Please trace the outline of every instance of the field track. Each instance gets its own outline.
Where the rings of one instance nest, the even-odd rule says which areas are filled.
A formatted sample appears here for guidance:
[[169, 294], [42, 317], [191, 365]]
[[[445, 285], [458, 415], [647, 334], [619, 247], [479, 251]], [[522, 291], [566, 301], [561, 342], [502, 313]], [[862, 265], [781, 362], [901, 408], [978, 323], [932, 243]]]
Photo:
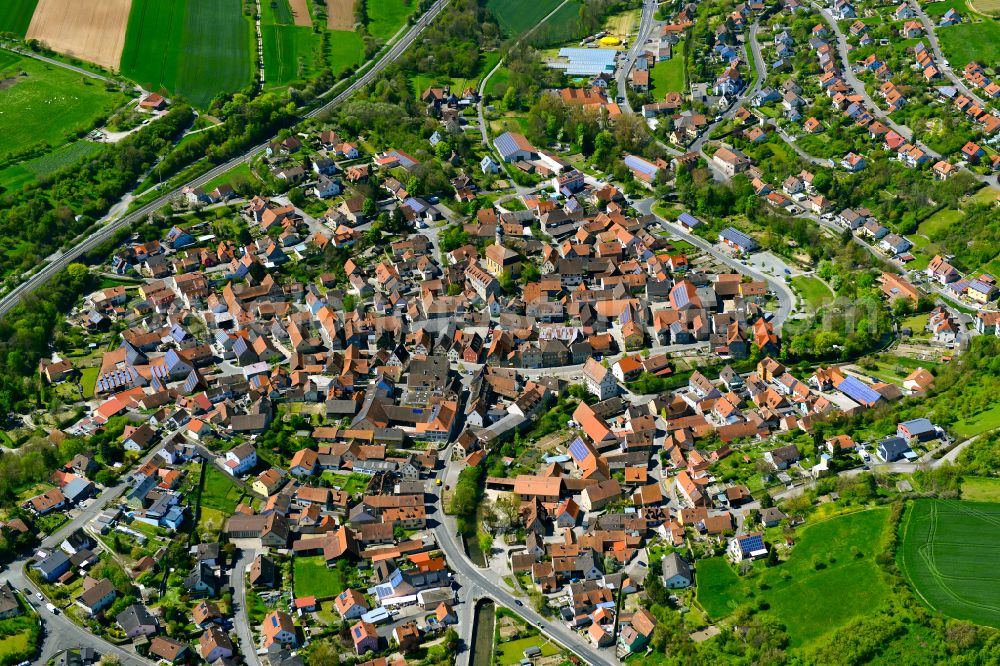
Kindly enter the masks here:
[[27, 32], [27, 38], [39, 40], [53, 50], [98, 64], [109, 69], [117, 70], [123, 49], [132, 0], [40, 0], [33, 16]]
[[353, 7], [354, 5], [353, 0], [328, 0], [327, 5], [327, 28], [330, 30], [336, 30], [353, 31], [355, 25]]
[[309, 10], [307, 0], [289, 0], [289, 4], [294, 18], [294, 25], [304, 27], [312, 27], [312, 19]]

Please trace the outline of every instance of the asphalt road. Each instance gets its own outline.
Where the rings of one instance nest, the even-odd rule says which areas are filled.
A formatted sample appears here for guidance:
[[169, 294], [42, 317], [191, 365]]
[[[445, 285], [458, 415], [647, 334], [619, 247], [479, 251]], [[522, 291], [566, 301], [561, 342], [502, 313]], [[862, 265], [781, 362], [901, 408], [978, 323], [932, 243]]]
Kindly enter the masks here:
[[[114, 235], [118, 230], [139, 224], [146, 216], [164, 206], [180, 193], [183, 186], [167, 193], [130, 214], [114, 219], [106, 217], [101, 220], [101, 226], [90, 235], [47, 264], [0, 300], [0, 316], [5, 315], [25, 297], [35, 291], [56, 274], [83, 254], [99, 245]], [[387, 66], [399, 58], [440, 11], [448, 4], [451, 0], [438, 0], [424, 16], [412, 26], [408, 32], [373, 64], [365, 73], [327, 103], [305, 114], [303, 118], [312, 118], [322, 115], [345, 101], [369, 83]], [[240, 156], [214, 168], [205, 174], [184, 185], [198, 188], [222, 174], [262, 153], [268, 143], [262, 143], [252, 148]]]
[[624, 99], [620, 105], [622, 112], [632, 112], [627, 93], [628, 87], [628, 76], [637, 58], [644, 50], [654, 25], [654, 17], [658, 3], [654, 0], [644, 0], [641, 15], [639, 28], [631, 46], [624, 58], [620, 59], [616, 77], [618, 96]]
[[950, 64], [944, 65], [946, 59], [941, 50], [934, 25], [920, 4], [911, 0], [908, 4], [913, 8], [924, 27], [925, 33], [939, 68], [958, 90], [963, 94], [971, 98], [982, 108], [987, 108], [986, 103], [970, 89], [966, 85], [961, 77], [955, 74]]
[[[140, 657], [133, 652], [114, 645], [76, 625], [61, 612], [55, 616], [44, 607], [47, 599], [34, 608], [42, 620], [45, 631], [40, 653], [32, 663], [41, 666], [45, 664], [61, 651], [72, 648], [90, 647], [102, 654], [112, 654], [118, 657], [123, 666], [151, 666], [151, 662]], [[117, 499], [126, 490], [126, 484], [122, 482], [104, 490], [85, 507], [77, 510], [74, 516], [59, 530], [42, 540], [41, 548], [58, 548], [60, 543], [72, 532], [85, 526], [101, 512], [105, 506]], [[11, 563], [10, 567], [0, 575], [0, 581], [9, 581], [19, 592], [26, 588], [31, 589], [31, 600], [38, 603], [34, 595], [39, 590], [26, 574], [25, 568], [30, 565], [30, 558], [22, 558]], [[159, 447], [155, 447], [143, 458], [144, 463], [154, 456]]]
[[253, 636], [249, 623], [245, 597], [246, 585], [246, 571], [257, 555], [256, 551], [241, 549], [238, 558], [233, 564], [231, 570], [232, 599], [237, 608], [234, 614], [234, 626], [239, 641], [238, 649], [249, 666], [259, 666], [260, 662], [256, 652]]
[[788, 319], [796, 301], [796, 297], [784, 280], [758, 272], [734, 258], [719, 251], [711, 244], [700, 237], [691, 234], [684, 231], [676, 225], [668, 222], [654, 213], [652, 208], [655, 198], [648, 198], [643, 200], [635, 202], [635, 208], [642, 214], [650, 214], [656, 216], [661, 225], [672, 235], [688, 242], [711, 255], [717, 260], [738, 272], [748, 275], [754, 279], [766, 282], [769, 288], [778, 298], [779, 306], [773, 317], [772, 321], [776, 329], [780, 329], [781, 325]]
[[[620, 666], [613, 649], [598, 650], [584, 638], [569, 629], [564, 623], [549, 621], [518, 600], [494, 578], [492, 573], [476, 566], [468, 559], [463, 546], [457, 538], [457, 529], [452, 518], [444, 515], [442, 506], [438, 503], [439, 524], [433, 530], [438, 541], [438, 545], [445, 554], [450, 567], [462, 582], [459, 598], [462, 602], [458, 628], [466, 648], [459, 656], [458, 664], [466, 664], [470, 658], [472, 623], [475, 602], [485, 597], [513, 611], [533, 625], [540, 628], [543, 633], [579, 657], [589, 666]], [[450, 455], [447, 459], [450, 466]]]

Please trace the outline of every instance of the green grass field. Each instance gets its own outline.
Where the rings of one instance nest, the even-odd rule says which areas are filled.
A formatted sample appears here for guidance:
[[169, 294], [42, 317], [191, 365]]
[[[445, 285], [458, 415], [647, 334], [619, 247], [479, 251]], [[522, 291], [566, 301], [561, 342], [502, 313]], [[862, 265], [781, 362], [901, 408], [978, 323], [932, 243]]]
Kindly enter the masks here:
[[519, 34], [534, 26], [560, 4], [560, 0], [488, 0], [487, 7], [496, 17], [504, 33], [509, 36]]
[[961, 495], [964, 500], [979, 502], [1000, 502], [1000, 478], [982, 477], [966, 477], [962, 479], [961, 488]]
[[938, 18], [942, 16], [951, 9], [954, 9], [964, 17], [969, 12], [964, 0], [945, 0], [940, 2], [932, 2], [924, 5], [924, 10], [929, 17]]
[[829, 288], [823, 281], [818, 278], [810, 276], [797, 276], [792, 279], [792, 286], [795, 290], [806, 302], [811, 310], [815, 310], [822, 306], [824, 303], [832, 299], [833, 295]]
[[980, 434], [984, 432], [1000, 428], [1000, 405], [995, 405], [970, 417], [961, 419], [952, 424], [951, 429], [960, 436], [966, 438]]
[[559, 650], [549, 639], [541, 635], [528, 637], [501, 643], [497, 647], [496, 662], [502, 666], [511, 666], [519, 663], [524, 658], [523, 651], [531, 647], [539, 647], [542, 657], [549, 657], [558, 654]]
[[939, 233], [945, 232], [951, 225], [959, 221], [964, 215], [961, 210], [949, 209], [941, 209], [920, 223], [918, 229], [918, 233], [923, 234], [932, 239]]
[[207, 465], [205, 473], [204, 484], [201, 495], [201, 507], [216, 510], [228, 516], [233, 514], [243, 492], [225, 473], [219, 470], [213, 465]]
[[908, 506], [901, 530], [900, 567], [920, 598], [931, 608], [955, 618], [1000, 628], [1000, 602], [996, 595], [1000, 579], [996, 563], [1000, 557], [1000, 504], [927, 499], [915, 501]]
[[226, 184], [234, 185], [241, 181], [253, 183], [259, 183], [259, 180], [253, 175], [248, 162], [243, 162], [232, 169], [224, 173], [207, 183], [204, 188], [208, 193], [221, 185]]
[[[958, 25], [942, 28], [937, 31], [942, 51], [949, 60], [953, 68], [958, 69], [963, 67], [969, 62], [974, 60], [984, 64], [1000, 62], [1000, 24], [997, 20], [985, 19], [978, 23], [962, 23]], [[967, 11], [962, 14], [967, 15]]]
[[194, 104], [205, 107], [219, 92], [235, 92], [250, 83], [254, 60], [251, 49], [251, 24], [243, 14], [240, 0], [135, 0], [132, 6], [121, 63], [121, 72], [151, 90], [163, 90], [186, 98]]
[[19, 37], [24, 37], [28, 29], [32, 17], [39, 0], [3, 0], [0, 4], [0, 33], [11, 33]]
[[294, 583], [294, 592], [297, 597], [314, 595], [320, 599], [334, 597], [342, 592], [346, 587], [348, 578], [347, 570], [348, 566], [346, 561], [339, 562], [337, 568], [328, 568], [322, 555], [305, 557], [295, 557], [293, 565]]
[[263, 25], [262, 36], [264, 50], [265, 82], [267, 86], [283, 85], [308, 76], [312, 68], [313, 54], [317, 44], [311, 28], [290, 25]]
[[100, 149], [101, 144], [82, 140], [74, 142], [45, 155], [0, 170], [0, 188], [7, 190], [17, 190], [27, 184], [35, 182], [38, 177], [54, 173], [63, 168], [77, 163]]
[[405, 24], [408, 18], [415, 8], [414, 3], [403, 0], [368, 0], [367, 9], [369, 18], [368, 31], [375, 39], [388, 40]]
[[656, 63], [650, 73], [650, 81], [652, 97], [657, 101], [663, 100], [667, 92], [676, 92], [683, 93], [685, 89], [685, 70], [683, 56], [683, 41], [674, 46], [674, 58]]
[[30, 58], [22, 58], [0, 51], [0, 80], [14, 78], [10, 86], [0, 90], [0, 156], [43, 142], [56, 149], [78, 134], [85, 133], [94, 127], [96, 121], [106, 116], [126, 100], [120, 93], [108, 92], [103, 85], [62, 68], [54, 67]]
[[329, 51], [327, 55], [331, 69], [336, 74], [342, 72], [349, 67], [358, 65], [362, 62], [364, 53], [364, 45], [360, 35], [352, 31], [329, 31], [331, 36]]
[[[759, 589], [751, 580], [738, 577], [722, 557], [699, 561], [696, 567], [699, 603], [717, 620], [727, 616], [740, 604], [766, 602], [770, 613], [786, 626], [792, 645], [804, 645], [845, 624], [855, 617], [877, 607], [890, 594], [874, 561], [874, 550], [885, 527], [888, 509], [878, 508], [834, 517], [803, 528], [787, 561], [773, 568], [761, 568], [758, 580], [766, 584]], [[857, 548], [857, 557], [852, 552], [852, 548]]]

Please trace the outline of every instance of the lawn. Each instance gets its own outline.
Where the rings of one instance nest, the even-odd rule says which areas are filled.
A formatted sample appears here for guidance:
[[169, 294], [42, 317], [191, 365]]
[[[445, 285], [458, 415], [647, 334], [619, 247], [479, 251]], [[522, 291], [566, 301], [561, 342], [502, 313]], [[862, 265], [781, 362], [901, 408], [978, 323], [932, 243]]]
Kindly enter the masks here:
[[708, 559], [700, 560], [696, 563], [697, 595], [697, 601], [711, 618], [722, 618], [728, 616], [739, 605], [740, 601], [732, 596], [732, 591], [739, 588], [742, 584], [736, 573], [725, 557], [716, 557]]
[[1000, 552], [1000, 504], [927, 499], [910, 502], [903, 520], [899, 558], [901, 569], [919, 596], [930, 607], [954, 618], [1000, 628], [1000, 604], [995, 593], [1000, 583], [1000, 571], [996, 566]]
[[806, 302], [811, 310], [817, 310], [826, 302], [832, 299], [833, 295], [829, 288], [821, 279], [810, 276], [796, 276], [791, 279], [792, 286], [795, 290]]
[[83, 394], [83, 398], [88, 399], [94, 396], [96, 381], [100, 371], [99, 367], [95, 366], [93, 367], [85, 367], [80, 370], [81, 374], [80, 381]]
[[883, 507], [842, 515], [810, 525], [802, 529], [788, 560], [771, 569], [757, 564], [757, 578], [740, 578], [732, 571], [723, 571], [730, 566], [721, 557], [697, 562], [698, 600], [715, 620], [726, 617], [737, 605], [766, 603], [769, 607], [767, 611], [785, 625], [793, 645], [805, 645], [877, 606], [888, 597], [889, 592], [874, 561], [875, 550], [886, 524], [888, 509]]
[[249, 162], [243, 162], [230, 170], [220, 175], [206, 184], [204, 188], [207, 192], [211, 192], [221, 185], [226, 184], [234, 185], [239, 182], [244, 182], [259, 183], [258, 179], [252, 173]]
[[540, 20], [550, 13], [560, 4], [560, 0], [488, 0], [486, 6], [496, 17], [502, 30], [508, 37], [519, 34], [538, 24]]
[[37, 4], [39, 0], [3, 0], [0, 4], [0, 33], [12, 33], [21, 39], [25, 36]]
[[[0, 79], [16, 77], [12, 85], [0, 90], [0, 156], [43, 143], [52, 148], [60, 147], [75, 137], [92, 129], [98, 120], [105, 117], [125, 101], [125, 97], [118, 92], [108, 92], [102, 84], [59, 67], [54, 67], [30, 58], [22, 58], [0, 51]], [[21, 71], [28, 75], [20, 76]]]
[[966, 63], [974, 60], [983, 63], [995, 63], [1000, 61], [1000, 23], [995, 20], [986, 19], [978, 23], [962, 23], [958, 25], [942, 28], [937, 31], [939, 41], [943, 52], [955, 69], [963, 68]]
[[984, 477], [966, 477], [962, 480], [961, 487], [961, 495], [964, 500], [982, 502], [1000, 502], [1000, 478]]
[[219, 93], [237, 91], [250, 83], [254, 60], [251, 49], [252, 27], [248, 18], [242, 14], [242, 0], [134, 0], [120, 66], [121, 72], [151, 90], [163, 90], [186, 98], [194, 104], [204, 107]]
[[213, 532], [220, 532], [226, 519], [226, 514], [221, 511], [203, 506], [200, 509], [200, 515], [198, 524], [201, 529]]
[[946, 232], [947, 228], [960, 220], [964, 214], [961, 210], [949, 209], [941, 209], [920, 223], [918, 229], [918, 233], [926, 236], [932, 239], [938, 234]]
[[360, 35], [352, 31], [329, 31], [331, 36], [330, 41], [330, 46], [327, 58], [333, 72], [337, 74], [344, 71], [349, 67], [355, 66], [361, 63], [364, 55], [364, 45]]
[[347, 475], [330, 472], [323, 472], [322, 478], [330, 481], [332, 486], [341, 490], [350, 495], [360, 494], [366, 489], [372, 477], [362, 474], [354, 473]]
[[295, 557], [293, 565], [294, 591], [296, 597], [314, 595], [319, 599], [331, 598], [337, 596], [347, 587], [349, 565], [346, 560], [339, 561], [335, 569], [327, 567], [326, 562], [322, 555], [305, 557]]
[[682, 56], [683, 50], [683, 41], [674, 46], [674, 56], [668, 60], [656, 63], [650, 73], [650, 81], [652, 89], [652, 96], [654, 100], [662, 100], [668, 92], [676, 92], [683, 93], [685, 89], [685, 73], [684, 60]]
[[207, 464], [205, 474], [204, 483], [201, 493], [201, 500], [200, 504], [202, 508], [214, 509], [228, 516], [233, 513], [243, 493], [241, 489], [228, 476], [213, 465]]
[[558, 654], [558, 648], [544, 636], [538, 635], [498, 644], [496, 661], [502, 666], [509, 666], [520, 663], [524, 656], [523, 651], [531, 647], [539, 647], [544, 658]]
[[413, 12], [415, 7], [412, 2], [405, 0], [368, 0], [367, 9], [369, 20], [367, 28], [369, 33], [377, 39], [387, 41], [405, 24], [408, 18]]

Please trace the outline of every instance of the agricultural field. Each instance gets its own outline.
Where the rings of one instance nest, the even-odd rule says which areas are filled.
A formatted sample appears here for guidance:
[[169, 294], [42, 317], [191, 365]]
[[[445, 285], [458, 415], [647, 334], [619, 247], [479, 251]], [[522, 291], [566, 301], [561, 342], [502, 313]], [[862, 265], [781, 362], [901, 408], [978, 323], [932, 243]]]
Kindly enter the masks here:
[[973, 60], [983, 63], [995, 63], [1000, 61], [1000, 21], [989, 19], [976, 23], [963, 23], [953, 26], [937, 29], [938, 38], [943, 52], [957, 71]]
[[77, 0], [68, 3], [63, 0], [39, 0], [26, 35], [27, 39], [36, 39], [55, 51], [88, 61], [109, 69], [116, 69], [120, 61], [129, 19], [130, 0]]
[[683, 41], [674, 46], [674, 56], [668, 60], [656, 63], [650, 72], [650, 81], [652, 97], [657, 101], [663, 100], [667, 92], [676, 92], [683, 93], [685, 89], [685, 72], [684, 59], [680, 56], [683, 52]]
[[65, 146], [50, 153], [0, 170], [0, 188], [6, 191], [21, 189], [24, 185], [35, 182], [40, 176], [54, 173], [63, 168], [77, 163], [100, 149], [101, 144], [84, 140], [80, 140]]
[[970, 5], [975, 11], [988, 16], [996, 17], [1000, 17], [1000, 0], [970, 0]]
[[560, 4], [559, 0], [488, 0], [487, 7], [496, 17], [504, 33], [509, 36], [519, 34], [534, 26]]
[[58, 67], [52, 66], [30, 58], [22, 58], [6, 52], [0, 52], [0, 158], [13, 151], [19, 151], [44, 142], [51, 148], [57, 148], [92, 129], [97, 121], [107, 116], [126, 100], [121, 93], [107, 91], [103, 84]]
[[234, 92], [250, 84], [254, 58], [251, 50], [252, 28], [249, 18], [243, 14], [241, 0], [201, 0], [197, 2], [186, 0], [134, 0], [130, 16], [127, 37], [121, 59], [121, 72], [150, 90], [163, 90], [172, 95], [183, 97], [198, 106], [206, 107], [218, 92]]
[[336, 31], [353, 32], [355, 24], [354, 17], [354, 0], [327, 0], [327, 29], [331, 31]]
[[1000, 581], [1000, 573], [995, 566], [1000, 550], [1000, 504], [947, 500], [926, 499], [912, 502], [907, 508], [902, 527], [899, 560], [901, 568], [920, 598], [930, 607], [951, 617], [1000, 628], [1000, 604], [995, 594]]
[[414, 3], [403, 0], [368, 0], [367, 7], [369, 20], [367, 28], [369, 33], [377, 39], [385, 41], [391, 38], [406, 22], [409, 16], [415, 9]]
[[10, 33], [24, 38], [39, 0], [4, 0], [0, 5], [0, 33]]
[[698, 601], [714, 620], [727, 617], [738, 605], [767, 603], [769, 612], [786, 626], [793, 645], [805, 645], [876, 607], [889, 596], [889, 591], [874, 560], [876, 549], [887, 523], [888, 509], [883, 507], [833, 517], [802, 528], [788, 560], [771, 569], [757, 563], [752, 577], [739, 577], [724, 558], [714, 558], [697, 562]]
[[266, 86], [280, 86], [307, 76], [314, 70], [314, 63], [319, 47], [319, 37], [313, 31], [310, 24], [303, 26], [299, 24], [301, 14], [293, 11], [288, 0], [273, 0], [269, 3], [262, 3], [261, 28], [264, 54], [265, 82]]

